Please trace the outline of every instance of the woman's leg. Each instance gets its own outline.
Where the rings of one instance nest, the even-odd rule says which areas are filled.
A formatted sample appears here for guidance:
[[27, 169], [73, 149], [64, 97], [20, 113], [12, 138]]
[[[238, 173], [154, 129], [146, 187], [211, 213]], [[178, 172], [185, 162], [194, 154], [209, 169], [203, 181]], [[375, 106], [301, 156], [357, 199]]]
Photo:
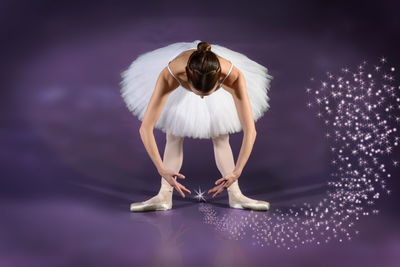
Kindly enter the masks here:
[[[184, 138], [182, 137], [171, 134], [169, 130], [167, 130], [166, 137], [166, 143], [163, 158], [163, 163], [165, 167], [179, 173], [183, 162], [183, 142]], [[169, 184], [162, 176], [161, 178], [161, 187], [159, 193], [164, 192], [171, 192], [171, 194], [167, 194], [168, 198], [171, 198], [172, 202], [172, 192], [174, 187]]]
[[[217, 167], [223, 177], [233, 171], [235, 167], [234, 159], [231, 147], [229, 141], [229, 134], [225, 134], [212, 138], [216, 163]], [[269, 203], [265, 201], [262, 201], [249, 198], [243, 195], [239, 187], [238, 180], [233, 183], [227, 188], [229, 199], [229, 203], [230, 207], [234, 208], [245, 209], [243, 208], [258, 210], [269, 210]]]
[[[172, 208], [172, 198], [174, 187], [169, 184], [162, 176], [160, 189], [157, 195], [143, 202], [137, 202], [131, 204], [131, 211], [138, 211], [161, 210], [168, 210]], [[166, 138], [166, 143], [163, 158], [163, 163], [166, 168], [179, 172], [181, 168], [183, 160], [183, 139], [185, 138], [173, 135], [167, 129]]]

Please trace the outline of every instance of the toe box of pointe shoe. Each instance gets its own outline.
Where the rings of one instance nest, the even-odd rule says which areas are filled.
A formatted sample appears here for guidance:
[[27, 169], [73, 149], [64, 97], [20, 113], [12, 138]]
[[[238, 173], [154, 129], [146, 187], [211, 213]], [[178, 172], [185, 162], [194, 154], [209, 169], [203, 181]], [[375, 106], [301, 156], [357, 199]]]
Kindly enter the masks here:
[[158, 210], [169, 210], [173, 207], [170, 205], [167, 204], [169, 203], [151, 203], [135, 202], [130, 205], [130, 211], [133, 212], [155, 211]]
[[261, 211], [265, 211], [269, 210], [270, 206], [270, 203], [268, 202], [259, 200], [255, 203], [245, 208], [249, 208], [253, 210]]

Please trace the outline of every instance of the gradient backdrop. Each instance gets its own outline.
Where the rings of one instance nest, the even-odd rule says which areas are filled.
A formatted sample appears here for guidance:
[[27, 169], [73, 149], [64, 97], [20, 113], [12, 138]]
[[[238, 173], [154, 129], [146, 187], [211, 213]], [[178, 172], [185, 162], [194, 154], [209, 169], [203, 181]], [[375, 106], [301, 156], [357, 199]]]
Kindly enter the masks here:
[[[304, 91], [311, 77], [320, 78], [329, 70], [339, 70], [344, 66], [355, 66], [364, 60], [373, 62], [384, 55], [395, 68], [400, 69], [399, 6], [395, 1], [206, 1], [17, 1], [3, 0], [0, 5], [2, 42], [0, 106], [1, 134], [0, 164], [1, 168], [0, 193], [0, 266], [325, 266], [398, 266], [400, 260], [399, 199], [399, 170], [388, 167], [393, 176], [386, 182], [393, 193], [375, 202], [381, 213], [361, 218], [356, 226], [360, 233], [348, 241], [341, 242], [334, 240], [326, 244], [301, 244], [295, 249], [287, 250], [271, 242], [267, 245], [254, 245], [256, 237], [250, 234], [239, 240], [232, 239], [207, 219], [223, 221], [229, 216], [228, 224], [238, 223], [235, 217], [252, 216], [257, 212], [229, 210], [226, 191], [203, 207], [192, 195], [183, 200], [175, 190], [173, 210], [163, 212], [129, 213], [129, 203], [148, 199], [159, 191], [160, 178], [145, 150], [138, 133], [140, 121], [129, 112], [119, 94], [120, 73], [140, 54], [174, 42], [202, 40], [223, 45], [244, 54], [268, 68], [274, 79], [269, 93], [270, 108], [256, 124], [258, 134], [254, 149], [239, 181], [243, 193], [249, 197], [271, 201], [271, 217], [278, 208], [283, 212], [293, 204], [306, 202], [315, 203], [326, 195], [326, 182], [331, 171], [329, 146], [323, 125], [306, 105], [308, 97]], [[211, 140], [185, 138], [182, 172], [187, 178], [181, 182], [191, 190], [208, 190], [220, 176], [215, 164]], [[241, 144], [242, 133], [231, 135], [231, 144], [236, 160]], [[165, 136], [160, 130], [154, 130], [160, 152], [164, 150]], [[398, 148], [394, 147], [391, 158], [400, 159]], [[270, 223], [280, 217], [274, 215]]]

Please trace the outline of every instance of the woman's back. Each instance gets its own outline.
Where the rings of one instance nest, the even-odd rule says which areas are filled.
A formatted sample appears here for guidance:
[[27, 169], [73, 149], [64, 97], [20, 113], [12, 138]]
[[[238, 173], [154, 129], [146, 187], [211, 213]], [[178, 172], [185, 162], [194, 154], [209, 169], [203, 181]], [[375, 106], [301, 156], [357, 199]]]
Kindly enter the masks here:
[[[188, 90], [191, 91], [185, 69], [190, 56], [197, 49], [190, 49], [183, 52], [170, 61], [169, 61], [167, 66], [169, 71], [174, 79], [178, 81], [179, 85]], [[219, 80], [218, 79], [218, 84], [222, 85], [223, 82], [230, 76], [235, 76], [232, 74], [233, 66], [232, 62], [226, 59], [216, 55], [220, 63], [221, 67], [221, 76]]]

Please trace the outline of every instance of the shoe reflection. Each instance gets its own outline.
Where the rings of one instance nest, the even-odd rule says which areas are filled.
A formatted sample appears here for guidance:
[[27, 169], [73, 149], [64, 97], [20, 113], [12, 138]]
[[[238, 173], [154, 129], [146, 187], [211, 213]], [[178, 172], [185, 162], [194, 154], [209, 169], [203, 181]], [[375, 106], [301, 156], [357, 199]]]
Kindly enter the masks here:
[[130, 218], [132, 221], [145, 223], [153, 226], [158, 232], [160, 239], [152, 253], [151, 259], [148, 266], [184, 266], [182, 252], [182, 247], [184, 243], [183, 239], [184, 233], [188, 230], [188, 226], [182, 221], [178, 229], [173, 225], [172, 220], [174, 216], [176, 216], [177, 211], [173, 210], [166, 210], [168, 211], [140, 213], [131, 213]]

